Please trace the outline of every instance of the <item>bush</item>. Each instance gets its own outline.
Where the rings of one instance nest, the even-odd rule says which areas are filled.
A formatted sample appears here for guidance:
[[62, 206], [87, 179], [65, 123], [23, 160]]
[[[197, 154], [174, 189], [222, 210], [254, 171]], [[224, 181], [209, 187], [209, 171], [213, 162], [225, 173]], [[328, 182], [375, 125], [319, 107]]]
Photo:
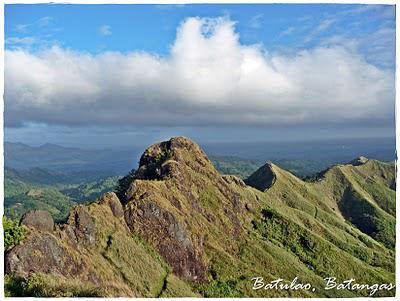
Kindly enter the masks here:
[[200, 294], [207, 298], [236, 297], [244, 297], [243, 293], [237, 288], [237, 281], [235, 280], [230, 279], [225, 281], [218, 280], [214, 280], [209, 283], [199, 285], [197, 288]]
[[8, 250], [14, 246], [19, 244], [23, 239], [25, 235], [26, 231], [24, 227], [20, 226], [18, 222], [10, 219], [4, 216], [3, 219], [4, 242], [4, 246], [5, 250]]
[[25, 292], [24, 291], [24, 281], [22, 278], [16, 277], [13, 275], [5, 275], [4, 278], [4, 291], [5, 297], [23, 297]]

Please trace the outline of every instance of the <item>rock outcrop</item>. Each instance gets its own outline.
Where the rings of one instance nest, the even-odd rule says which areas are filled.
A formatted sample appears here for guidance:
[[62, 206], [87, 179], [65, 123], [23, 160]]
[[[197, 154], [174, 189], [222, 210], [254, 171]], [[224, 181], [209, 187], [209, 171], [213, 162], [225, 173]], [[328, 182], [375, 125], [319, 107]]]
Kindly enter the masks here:
[[354, 165], [352, 166], [357, 166], [365, 164], [367, 161], [368, 163], [368, 158], [364, 157], [365, 156], [361, 156], [349, 162], [349, 164]]
[[[207, 240], [217, 242], [217, 237], [207, 237], [199, 227], [212, 227], [212, 223], [218, 219], [223, 223], [228, 237], [237, 238], [243, 231], [239, 214], [245, 208], [241, 203], [240, 197], [230, 186], [233, 181], [227, 182], [215, 169], [211, 162], [198, 145], [183, 137], [179, 137], [153, 145], [146, 150], [140, 160], [136, 179], [129, 188], [127, 194], [128, 203], [125, 209], [126, 222], [133, 232], [137, 232], [153, 245], [167, 263], [171, 265], [175, 274], [187, 280], [198, 282], [206, 282], [207, 267], [205, 258], [204, 245]], [[208, 189], [218, 189], [219, 199], [207, 199], [207, 192], [210, 196], [214, 195]], [[241, 180], [235, 180], [234, 185], [246, 186]], [[214, 210], [209, 209], [215, 204]], [[218, 218], [219, 213], [224, 219]]]
[[67, 224], [63, 227], [69, 238], [71, 242], [75, 244], [79, 243], [88, 246], [93, 246], [96, 241], [96, 236], [95, 225], [93, 219], [87, 210], [84, 206], [79, 206], [74, 208], [71, 213], [68, 219]]
[[79, 274], [84, 267], [83, 264], [77, 263], [55, 235], [51, 233], [33, 232], [25, 239], [24, 243], [15, 247], [5, 255], [5, 272], [20, 277], [25, 278], [34, 273], [55, 273], [70, 277], [74, 277]]
[[245, 182], [246, 184], [255, 188], [261, 191], [265, 191], [269, 189], [275, 182], [276, 180], [276, 176], [273, 170], [273, 166], [271, 163], [267, 163], [261, 167], [246, 179]]
[[50, 213], [46, 211], [39, 210], [35, 210], [27, 213], [22, 216], [20, 223], [21, 224], [30, 228], [33, 228], [41, 231], [48, 232], [52, 232], [54, 228], [54, 222], [52, 217]]

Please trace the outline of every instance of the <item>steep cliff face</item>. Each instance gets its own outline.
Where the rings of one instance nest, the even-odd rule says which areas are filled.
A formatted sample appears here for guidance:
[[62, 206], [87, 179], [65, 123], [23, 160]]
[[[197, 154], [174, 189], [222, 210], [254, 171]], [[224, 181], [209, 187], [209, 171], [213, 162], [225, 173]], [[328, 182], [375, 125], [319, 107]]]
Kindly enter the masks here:
[[[344, 202], [353, 202], [351, 198], [343, 199], [349, 192], [364, 199], [387, 215], [392, 216], [395, 191], [391, 189], [394, 178], [394, 167], [372, 160], [335, 167], [325, 173], [322, 179], [312, 182], [305, 182], [273, 164], [264, 166], [246, 182], [254, 187], [248, 186], [237, 177], [220, 175], [198, 145], [182, 136], [150, 146], [142, 155], [138, 170], [125, 194], [123, 205], [114, 193], [108, 193], [94, 203], [74, 208], [65, 224], [52, 226], [52, 220], [37, 224], [33, 221], [38, 213], [26, 217], [23, 223], [30, 231], [23, 243], [11, 249], [5, 256], [7, 274], [25, 285], [22, 293], [26, 295], [67, 296], [99, 295], [104, 296], [154, 296], [261, 297], [318, 296], [341, 297], [367, 296], [369, 291], [324, 290], [324, 278], [334, 276], [342, 280], [354, 278], [360, 283], [394, 283], [394, 251], [390, 244], [362, 228], [343, 207]], [[252, 290], [252, 277], [264, 277], [265, 283], [281, 277], [289, 282], [296, 277], [315, 286], [316, 291]], [[394, 290], [376, 292], [381, 296], [393, 296]], [[385, 229], [395, 229], [390, 222]], [[385, 196], [388, 189], [394, 192]], [[354, 210], [350, 205], [349, 211], [353, 214]]]

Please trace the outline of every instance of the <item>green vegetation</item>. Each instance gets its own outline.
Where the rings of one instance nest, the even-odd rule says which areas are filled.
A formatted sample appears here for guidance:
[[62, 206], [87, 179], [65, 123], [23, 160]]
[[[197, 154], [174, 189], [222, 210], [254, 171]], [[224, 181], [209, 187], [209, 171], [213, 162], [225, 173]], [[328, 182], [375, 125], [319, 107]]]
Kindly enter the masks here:
[[[197, 145], [182, 137], [150, 146], [143, 156], [128, 200], [122, 199], [123, 206], [113, 193], [96, 202], [80, 206], [73, 211], [64, 227], [56, 227], [53, 233], [43, 233], [34, 229], [21, 246], [39, 246], [34, 250], [15, 248], [10, 250], [19, 260], [7, 276], [6, 286], [10, 295], [59, 296], [91, 296], [94, 288], [103, 296], [157, 297], [182, 296], [231, 297], [352, 297], [368, 296], [368, 291], [324, 290], [324, 277], [335, 276], [341, 281], [353, 278], [360, 283], [395, 283], [394, 229], [395, 193], [393, 186], [395, 171], [393, 165], [371, 160], [356, 166], [349, 164], [333, 166], [314, 181], [305, 181], [272, 163], [259, 169], [248, 187], [237, 177], [222, 177]], [[253, 290], [251, 277], [263, 276], [266, 282], [279, 278], [289, 283], [296, 277], [315, 286], [317, 291]], [[42, 274], [50, 267], [62, 274], [66, 271], [58, 261], [54, 262], [44, 250], [50, 249], [68, 259], [69, 275]], [[134, 176], [133, 171], [119, 181], [116, 191], [123, 197]], [[25, 268], [34, 272], [31, 280], [20, 281], [13, 273]], [[394, 291], [379, 291], [375, 296], [394, 296]], [[35, 188], [29, 187], [30, 197], [42, 195]], [[28, 255], [34, 256], [36, 265], [32, 265]], [[103, 186], [85, 185], [90, 190]]]
[[340, 203], [342, 211], [349, 220], [361, 230], [386, 246], [393, 249], [395, 248], [395, 239], [396, 235], [395, 228], [395, 218], [365, 199], [357, 192], [353, 189], [347, 189], [344, 194], [341, 203]]
[[[105, 192], [114, 190], [120, 177], [116, 176], [104, 178], [97, 181], [92, 181], [79, 184], [61, 184], [57, 182], [56, 184], [37, 184], [34, 180], [35, 177], [43, 179], [43, 175], [51, 174], [50, 172], [39, 169], [32, 169], [28, 171], [18, 171], [6, 168], [4, 185], [5, 193], [4, 205], [5, 209], [5, 215], [13, 219], [19, 220], [24, 213], [33, 210], [45, 210], [51, 213], [53, 217], [56, 221], [63, 221], [67, 216], [71, 208], [78, 203], [90, 202], [94, 200]], [[41, 182], [50, 182], [51, 176], [47, 179]]]
[[97, 181], [93, 181], [88, 183], [84, 183], [77, 186], [75, 185], [61, 190], [62, 193], [69, 197], [73, 200], [78, 203], [82, 203], [94, 200], [99, 196], [109, 191], [113, 191], [117, 185], [121, 177], [117, 176], [109, 177]]
[[324, 170], [334, 164], [334, 161], [322, 160], [288, 160], [282, 159], [280, 160], [273, 160], [272, 162], [275, 164], [301, 178], [304, 178], [316, 174], [322, 170]]
[[261, 160], [248, 160], [240, 158], [235, 157], [221, 156], [210, 156], [210, 159], [213, 163], [216, 169], [222, 174], [232, 175], [236, 175], [244, 179], [251, 175], [254, 171], [258, 169], [265, 162]]
[[230, 279], [232, 280], [223, 281], [217, 280], [213, 280], [209, 283], [200, 285], [196, 287], [196, 288], [202, 296], [206, 297], [207, 298], [216, 298], [220, 297], [233, 298], [244, 297], [243, 293], [239, 290], [237, 288], [237, 280], [236, 280]]
[[3, 217], [2, 222], [3, 222], [4, 240], [4, 246], [5, 250], [7, 250], [20, 243], [23, 239], [26, 233], [26, 231], [24, 227], [19, 225], [18, 221], [15, 221], [10, 219], [6, 217]]
[[40, 187], [30, 188], [28, 191], [24, 191], [11, 197], [7, 197], [7, 193], [4, 201], [5, 209], [5, 215], [17, 220], [25, 213], [32, 210], [45, 210], [51, 213], [55, 220], [60, 221], [65, 220], [70, 210], [76, 203], [67, 196], [63, 194], [55, 188]]
[[[223, 174], [236, 175], [244, 179], [248, 177], [256, 171], [261, 166], [266, 162], [262, 160], [254, 160], [228, 156], [210, 156], [211, 160], [218, 171]], [[269, 161], [275, 164], [301, 178], [309, 177], [314, 175], [334, 164], [334, 162], [326, 160], [296, 160], [280, 159]]]
[[26, 279], [16, 277], [12, 275], [5, 275], [5, 297], [81, 297], [101, 297], [102, 293], [101, 289], [90, 283], [84, 283], [80, 280], [70, 279], [57, 275], [51, 275], [39, 273], [30, 276]]

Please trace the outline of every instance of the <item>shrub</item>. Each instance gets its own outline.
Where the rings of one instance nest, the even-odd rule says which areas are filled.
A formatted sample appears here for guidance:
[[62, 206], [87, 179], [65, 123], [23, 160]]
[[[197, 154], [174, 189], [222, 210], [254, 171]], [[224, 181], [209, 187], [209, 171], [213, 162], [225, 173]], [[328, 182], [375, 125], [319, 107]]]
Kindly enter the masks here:
[[20, 226], [19, 226], [18, 222], [10, 219], [4, 216], [3, 219], [4, 241], [4, 246], [5, 250], [8, 250], [14, 246], [19, 244], [23, 239], [25, 235], [26, 231], [24, 227]]
[[243, 297], [243, 293], [237, 288], [237, 281], [235, 280], [230, 279], [225, 281], [218, 280], [214, 280], [209, 283], [199, 285], [197, 288], [200, 294], [207, 298], [228, 297]]

